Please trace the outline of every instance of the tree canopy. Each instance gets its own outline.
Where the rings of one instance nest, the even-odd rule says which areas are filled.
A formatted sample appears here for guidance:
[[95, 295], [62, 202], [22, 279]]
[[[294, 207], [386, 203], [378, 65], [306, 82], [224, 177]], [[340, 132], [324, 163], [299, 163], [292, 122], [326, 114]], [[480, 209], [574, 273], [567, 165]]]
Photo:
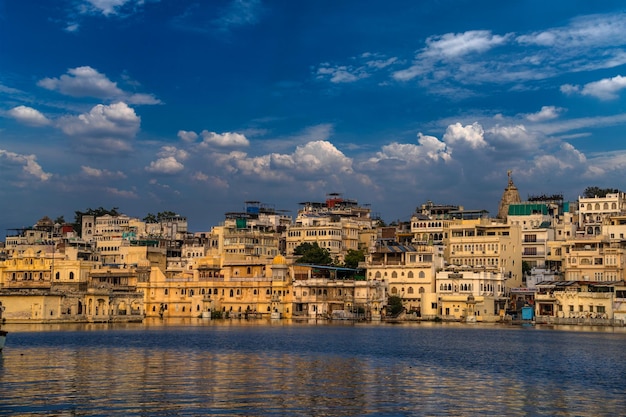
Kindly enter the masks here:
[[607, 194], [616, 193], [620, 192], [619, 191], [618, 189], [608, 188], [602, 188], [595, 186], [590, 186], [585, 189], [583, 193], [583, 197], [588, 198], [592, 198], [596, 196], [601, 198], [606, 197]]
[[365, 256], [362, 250], [356, 250], [350, 249], [347, 253], [344, 258], [344, 265], [348, 268], [352, 268], [357, 269], [359, 262], [365, 261]]
[[118, 207], [114, 207], [111, 209], [107, 209], [100, 207], [96, 209], [89, 208], [84, 211], [75, 211], [74, 224], [74, 228], [80, 236], [82, 229], [82, 217], [86, 215], [91, 215], [97, 217], [106, 215], [117, 216], [121, 213], [118, 212]]
[[397, 296], [389, 296], [388, 299], [387, 303], [388, 309], [388, 314], [392, 316], [396, 316], [402, 312], [404, 308], [403, 305], [401, 297]]
[[296, 259], [296, 263], [310, 264], [319, 265], [329, 265], [333, 264], [331, 255], [329, 250], [325, 248], [321, 248], [316, 242], [312, 243], [306, 242], [297, 246], [294, 250], [294, 255], [299, 256], [300, 257]]

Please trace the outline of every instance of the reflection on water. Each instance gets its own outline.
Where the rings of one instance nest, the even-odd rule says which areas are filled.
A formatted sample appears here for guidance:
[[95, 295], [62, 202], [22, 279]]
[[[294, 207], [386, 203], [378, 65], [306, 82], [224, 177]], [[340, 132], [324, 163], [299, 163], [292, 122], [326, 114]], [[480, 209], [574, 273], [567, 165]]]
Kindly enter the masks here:
[[387, 325], [229, 324], [200, 322], [173, 324], [152, 323], [119, 326], [105, 325], [46, 327], [14, 327], [0, 361], [0, 415], [243, 415], [358, 416], [461, 415], [619, 415], [626, 405], [622, 390], [626, 368], [621, 358], [626, 332], [577, 332], [534, 329], [419, 324], [395, 326]]

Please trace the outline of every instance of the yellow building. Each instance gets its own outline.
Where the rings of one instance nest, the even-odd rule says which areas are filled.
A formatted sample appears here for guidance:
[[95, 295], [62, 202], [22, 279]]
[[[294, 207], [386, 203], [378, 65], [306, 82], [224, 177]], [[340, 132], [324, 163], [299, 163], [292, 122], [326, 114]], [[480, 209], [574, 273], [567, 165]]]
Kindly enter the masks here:
[[488, 269], [481, 267], [452, 267], [436, 272], [436, 285], [440, 308], [440, 315], [443, 319], [454, 320], [493, 322], [503, 318], [508, 298], [505, 286], [505, 276], [499, 271], [495, 269]]
[[560, 322], [564, 324], [568, 322], [575, 323], [589, 322], [591, 324], [595, 321], [616, 319], [623, 320], [625, 311], [626, 295], [624, 281], [612, 282], [559, 281], [558, 281], [538, 283], [538, 292], [535, 296], [535, 313], [538, 320], [545, 319], [561, 319]]
[[143, 319], [143, 296], [136, 291], [137, 276], [135, 270], [118, 273], [102, 268], [99, 262], [77, 258], [76, 248], [50, 245], [50, 252], [46, 253], [29, 248], [19, 252], [22, 253], [0, 263], [0, 299], [7, 308], [5, 316], [6, 321], [37, 322], [82, 321], [135, 321]]
[[291, 274], [283, 257], [278, 255], [269, 264], [247, 263], [242, 262], [221, 267], [222, 260], [218, 257], [209, 257], [199, 260], [194, 270], [168, 276], [160, 268], [152, 267], [149, 280], [138, 284], [145, 294], [146, 317], [169, 317], [188, 318], [214, 316], [225, 317], [270, 317], [272, 312], [279, 313], [281, 318], [289, 318], [291, 314]]
[[450, 226], [444, 234], [445, 250], [445, 258], [449, 265], [477, 267], [484, 267], [488, 269], [495, 269], [502, 272], [506, 279], [507, 288], [521, 287], [522, 283], [522, 249], [520, 229], [519, 225], [503, 223], [494, 219], [482, 218], [483, 219], [459, 220]]
[[393, 240], [389, 241], [381, 239], [371, 248], [364, 264], [367, 271], [367, 281], [381, 282], [385, 284], [389, 295], [400, 297], [406, 312], [425, 318], [434, 318], [438, 313], [437, 296], [435, 286], [435, 270], [443, 266], [443, 256], [442, 247], [438, 245], [402, 245]]

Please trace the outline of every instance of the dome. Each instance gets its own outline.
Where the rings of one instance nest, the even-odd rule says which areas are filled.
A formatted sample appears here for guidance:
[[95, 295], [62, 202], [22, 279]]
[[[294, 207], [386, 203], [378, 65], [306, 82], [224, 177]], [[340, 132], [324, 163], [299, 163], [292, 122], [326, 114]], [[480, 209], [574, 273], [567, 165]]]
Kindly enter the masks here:
[[279, 254], [272, 260], [272, 264], [275, 265], [286, 265], [286, 258], [283, 256]]

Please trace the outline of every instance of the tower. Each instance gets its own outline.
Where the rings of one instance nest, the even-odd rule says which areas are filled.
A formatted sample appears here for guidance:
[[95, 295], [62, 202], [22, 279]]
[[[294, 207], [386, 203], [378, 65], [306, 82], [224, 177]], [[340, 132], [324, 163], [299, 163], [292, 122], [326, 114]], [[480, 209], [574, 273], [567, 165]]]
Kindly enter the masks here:
[[508, 177], [508, 183], [505, 189], [500, 202], [497, 217], [498, 218], [506, 221], [508, 214], [508, 209], [510, 204], [520, 203], [521, 201], [517, 187], [514, 184], [512, 178], [512, 171], [508, 169], [507, 173]]

